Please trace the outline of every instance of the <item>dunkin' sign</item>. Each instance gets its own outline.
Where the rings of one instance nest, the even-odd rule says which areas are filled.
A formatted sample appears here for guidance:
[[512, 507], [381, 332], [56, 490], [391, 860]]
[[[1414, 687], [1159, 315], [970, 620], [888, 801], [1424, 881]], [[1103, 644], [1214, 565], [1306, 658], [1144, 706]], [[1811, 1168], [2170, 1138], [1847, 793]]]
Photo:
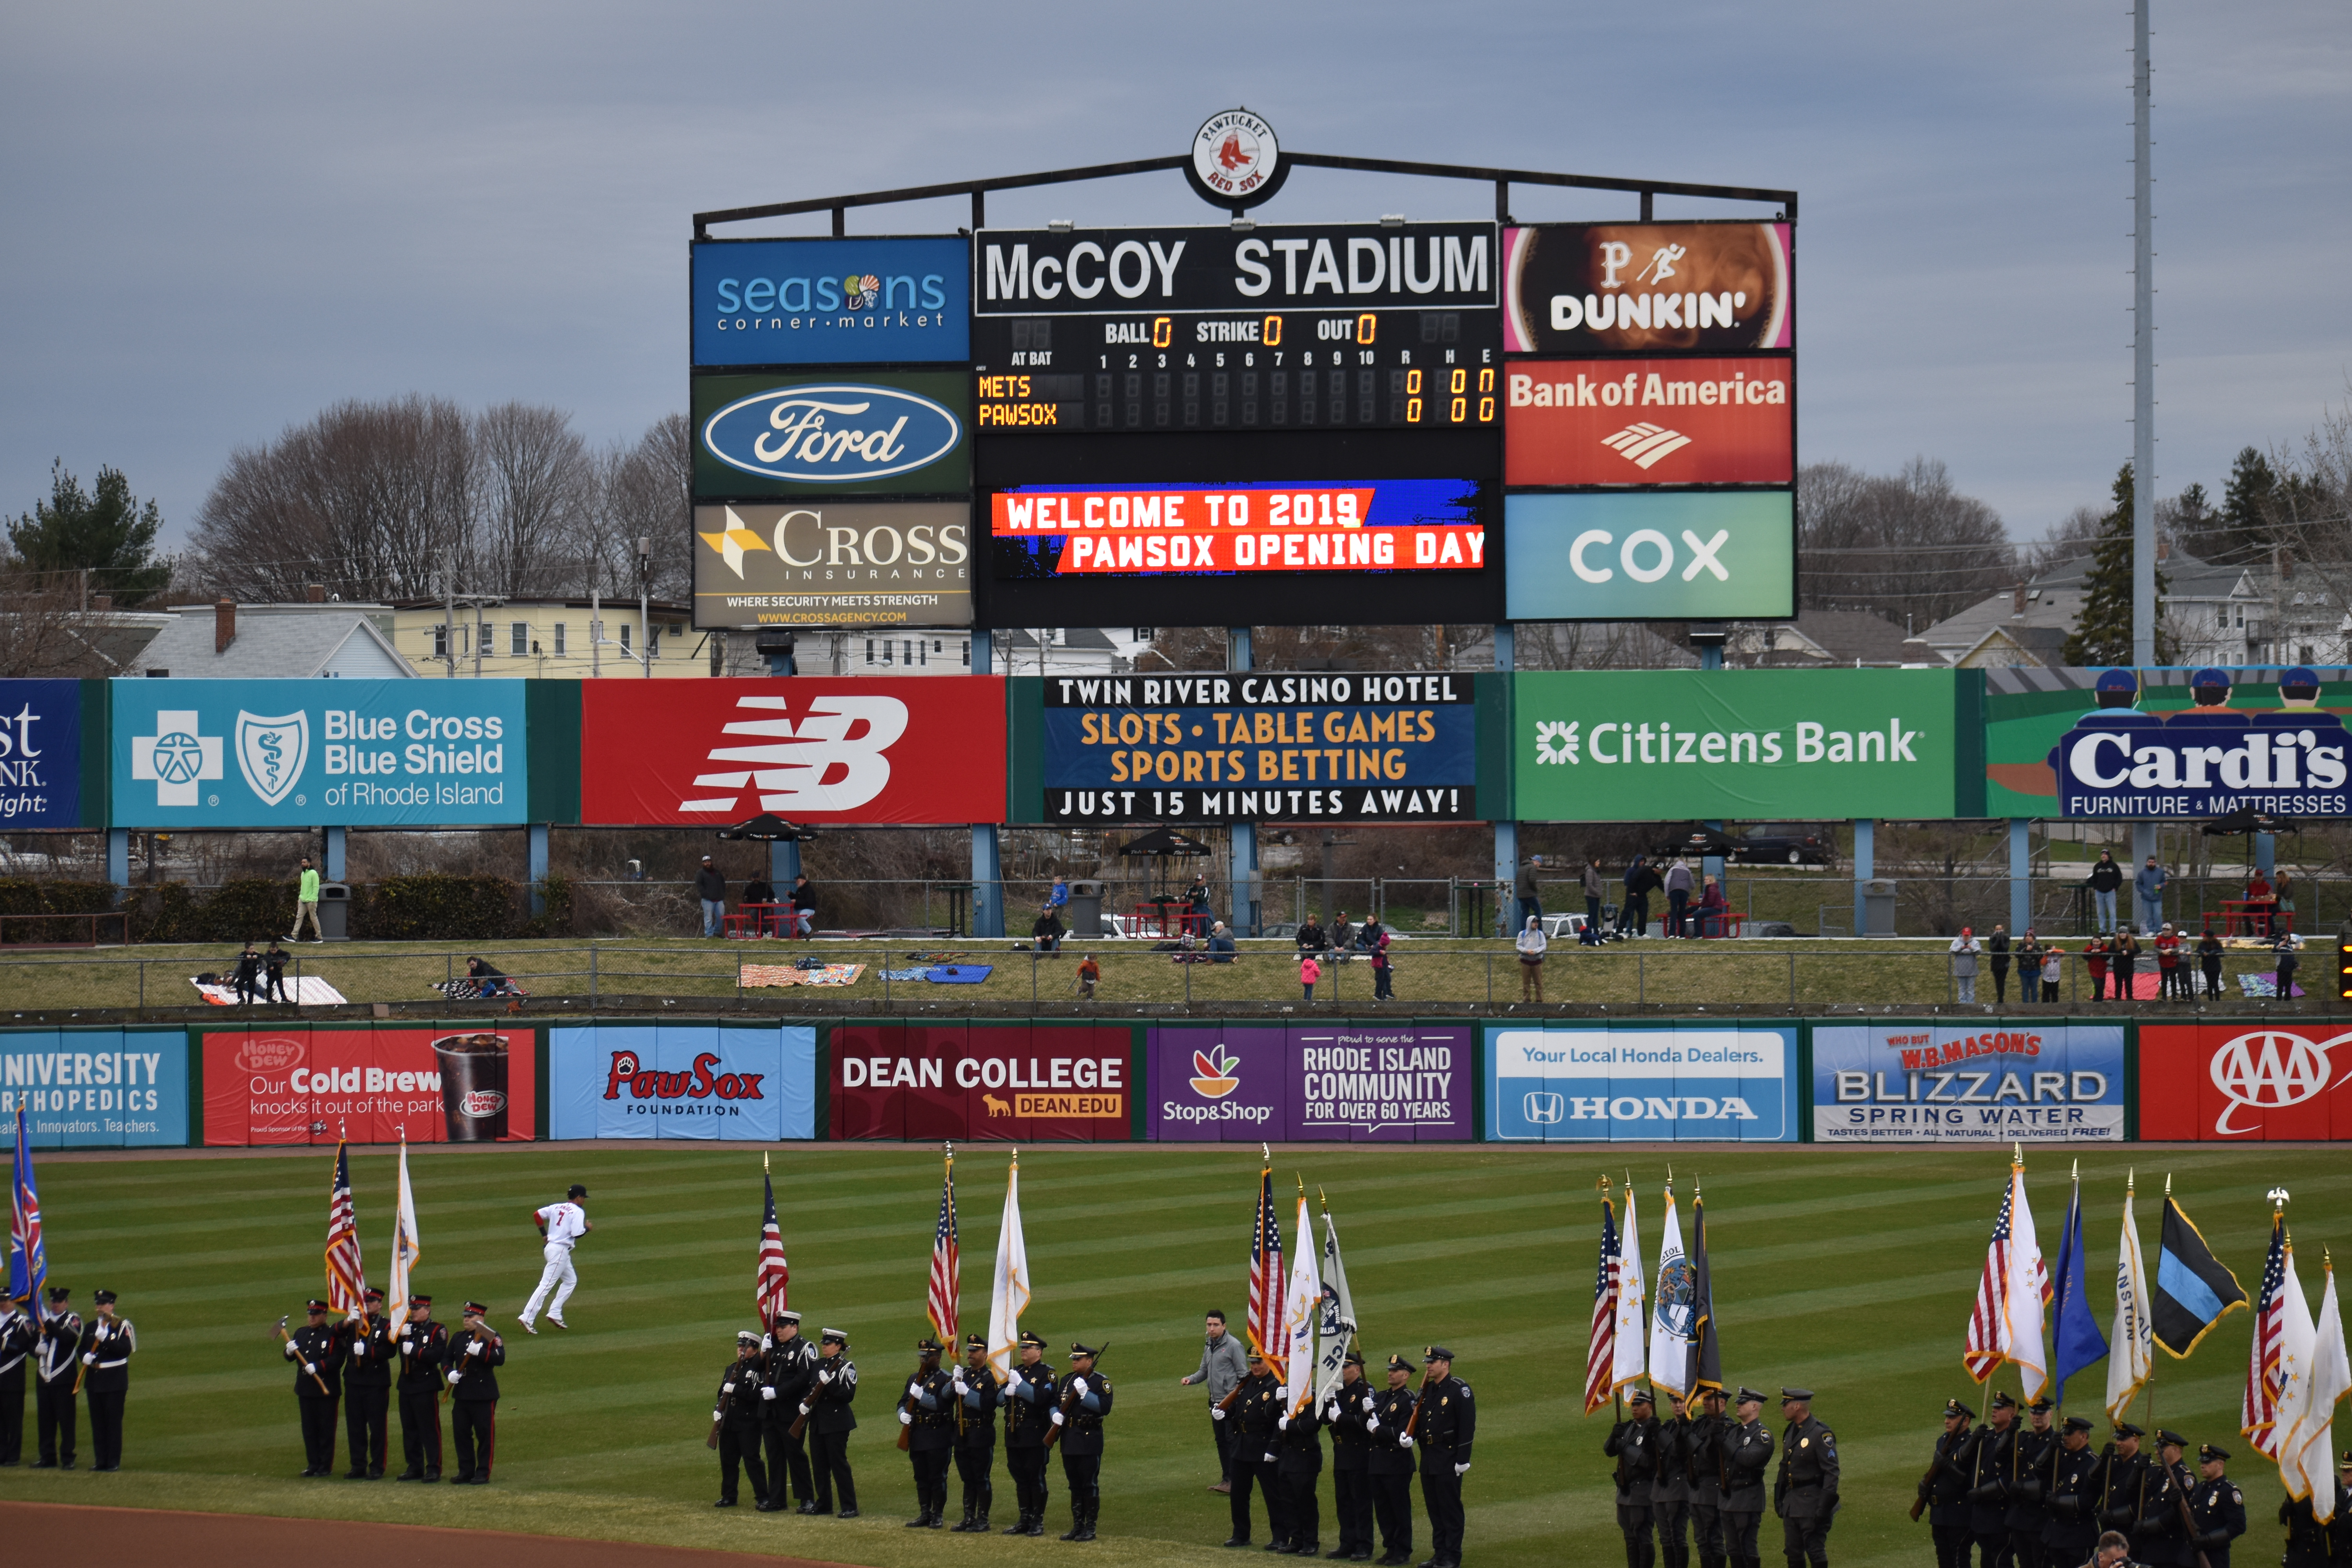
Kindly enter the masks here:
[[333, 1142], [343, 1137], [354, 1142], [528, 1141], [536, 1121], [535, 1032], [453, 1026], [441, 1029], [295, 1028], [209, 1032], [203, 1037], [203, 1143], [229, 1146]]
[[2352, 1141], [2352, 1029], [2265, 1020], [2192, 1025], [2147, 1025], [2140, 1029], [2140, 1138], [2150, 1141]]

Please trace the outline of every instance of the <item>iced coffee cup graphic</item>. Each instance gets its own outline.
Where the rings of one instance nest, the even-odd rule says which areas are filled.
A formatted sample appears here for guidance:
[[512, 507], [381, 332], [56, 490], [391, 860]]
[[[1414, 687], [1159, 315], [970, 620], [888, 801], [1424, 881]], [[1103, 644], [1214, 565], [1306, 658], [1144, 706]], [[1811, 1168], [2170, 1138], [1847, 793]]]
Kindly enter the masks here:
[[435, 1040], [432, 1047], [440, 1078], [447, 1142], [496, 1142], [507, 1136], [509, 1121], [509, 1051], [506, 1042], [499, 1035], [483, 1033], [446, 1037]]

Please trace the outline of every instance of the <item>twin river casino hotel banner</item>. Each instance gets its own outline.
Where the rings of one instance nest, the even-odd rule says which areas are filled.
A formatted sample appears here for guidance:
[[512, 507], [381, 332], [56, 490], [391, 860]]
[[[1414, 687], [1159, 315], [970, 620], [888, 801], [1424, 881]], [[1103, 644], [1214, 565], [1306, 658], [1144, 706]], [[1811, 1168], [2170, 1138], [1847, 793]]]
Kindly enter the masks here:
[[1475, 821], [1475, 685], [1468, 674], [1220, 674], [1159, 678], [1049, 679], [1044, 684], [1044, 816], [1046, 821], [1399, 820]]

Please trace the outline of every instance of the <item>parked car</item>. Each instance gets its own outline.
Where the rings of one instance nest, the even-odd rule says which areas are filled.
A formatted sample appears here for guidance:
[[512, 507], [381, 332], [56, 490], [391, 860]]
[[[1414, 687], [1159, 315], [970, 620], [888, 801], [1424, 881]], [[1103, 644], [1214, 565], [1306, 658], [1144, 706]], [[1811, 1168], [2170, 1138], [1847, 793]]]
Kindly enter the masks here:
[[1679, 837], [1659, 844], [1654, 853], [1701, 858], [1717, 855], [1732, 863], [1752, 864], [1830, 865], [1835, 857], [1835, 840], [1828, 829], [1804, 824], [1765, 824], [1752, 826], [1735, 837], [1695, 823], [1682, 831]]

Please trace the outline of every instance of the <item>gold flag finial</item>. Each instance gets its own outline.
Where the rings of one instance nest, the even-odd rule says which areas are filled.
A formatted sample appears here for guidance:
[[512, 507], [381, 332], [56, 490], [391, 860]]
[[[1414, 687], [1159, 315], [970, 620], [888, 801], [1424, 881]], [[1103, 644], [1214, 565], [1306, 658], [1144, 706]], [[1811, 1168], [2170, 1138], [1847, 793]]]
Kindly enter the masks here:
[[1303, 1175], [1295, 1173], [1295, 1178], [1297, 1184], [1298, 1194], [1303, 1203], [1304, 1197]]
[[772, 1173], [772, 1167], [770, 1162], [770, 1154], [769, 1151], [763, 1151], [763, 1173]]
[[2166, 1198], [2169, 1198], [2171, 1192], [2172, 1177], [2168, 1172], [2166, 1177], [2164, 1192]]
[[1320, 1212], [1328, 1215], [1328, 1194], [1318, 1183], [1318, 1196]]

